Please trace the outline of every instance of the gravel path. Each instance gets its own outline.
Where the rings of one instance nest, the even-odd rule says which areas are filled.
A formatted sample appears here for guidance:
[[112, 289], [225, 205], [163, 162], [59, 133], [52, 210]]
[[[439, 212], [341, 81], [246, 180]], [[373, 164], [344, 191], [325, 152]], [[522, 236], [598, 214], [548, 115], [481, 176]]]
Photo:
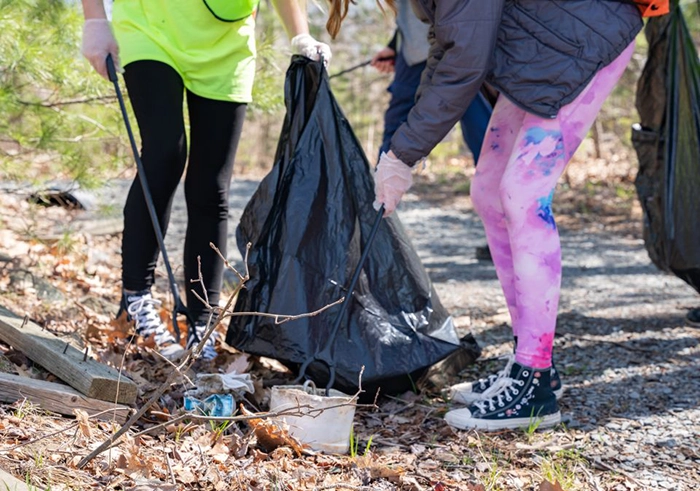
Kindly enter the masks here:
[[[564, 273], [558, 332], [555, 342], [555, 359], [567, 390], [561, 404], [567, 428], [560, 431], [598, 468], [627, 476], [627, 485], [643, 489], [700, 490], [700, 330], [684, 326], [686, 309], [700, 305], [700, 296], [679, 279], [659, 272], [650, 262], [641, 239], [610, 232], [601, 226], [597, 230], [561, 228], [564, 263]], [[492, 263], [474, 260], [474, 246], [485, 244], [484, 233], [467, 200], [440, 207], [421, 202], [415, 194], [408, 194], [399, 214], [434, 282], [443, 303], [451, 311], [460, 330], [473, 332], [488, 358], [506, 353], [512, 348], [507, 312]], [[231, 191], [231, 233], [228, 256], [240, 265], [241, 260], [234, 239], [235, 226], [245, 204], [257, 186], [256, 180], [234, 179]], [[180, 265], [185, 219], [181, 189], [173, 213], [166, 244], [174, 266]], [[124, 194], [125, 183], [116, 183], [112, 200], [117, 207]], [[475, 377], [485, 367], [482, 363], [467, 371]]]
[[[561, 229], [563, 254], [563, 287], [555, 350], [555, 358], [567, 389], [561, 404], [563, 416], [576, 441], [584, 442], [583, 453], [603, 466], [630, 474], [642, 489], [700, 489], [700, 330], [684, 326], [686, 309], [700, 305], [699, 295], [679, 279], [659, 272], [650, 262], [641, 239], [612, 234], [602, 229], [597, 232], [563, 229]], [[444, 304], [457, 318], [458, 326], [471, 330], [484, 350], [484, 357], [504, 354], [511, 350], [511, 336], [505, 304], [492, 264], [473, 259], [474, 247], [486, 242], [478, 218], [467, 206], [444, 209], [429, 207], [410, 196], [401, 217], [429, 271]]]

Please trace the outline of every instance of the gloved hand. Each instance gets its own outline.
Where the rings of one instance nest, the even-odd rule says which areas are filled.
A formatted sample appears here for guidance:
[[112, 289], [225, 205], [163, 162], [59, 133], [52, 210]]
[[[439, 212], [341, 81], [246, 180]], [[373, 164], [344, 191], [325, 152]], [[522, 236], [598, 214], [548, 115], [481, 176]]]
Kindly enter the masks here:
[[383, 203], [385, 207], [384, 216], [389, 216], [396, 208], [405, 192], [411, 187], [413, 182], [412, 173], [412, 168], [405, 164], [393, 154], [390, 150], [388, 153], [382, 153], [374, 175], [375, 179], [375, 192], [376, 198], [373, 206], [377, 211]]
[[118, 45], [111, 29], [110, 23], [107, 19], [99, 18], [92, 18], [86, 20], [83, 26], [82, 49], [82, 53], [88, 60], [95, 70], [106, 79], [108, 79], [106, 60], [108, 54], [111, 54], [116, 68], [118, 72], [122, 71], [120, 65], [118, 56], [119, 50]]
[[299, 34], [291, 39], [291, 45], [294, 53], [302, 55], [315, 61], [319, 61], [322, 55], [326, 67], [328, 66], [332, 57], [332, 53], [329, 45], [320, 42], [316, 40], [309, 34]]

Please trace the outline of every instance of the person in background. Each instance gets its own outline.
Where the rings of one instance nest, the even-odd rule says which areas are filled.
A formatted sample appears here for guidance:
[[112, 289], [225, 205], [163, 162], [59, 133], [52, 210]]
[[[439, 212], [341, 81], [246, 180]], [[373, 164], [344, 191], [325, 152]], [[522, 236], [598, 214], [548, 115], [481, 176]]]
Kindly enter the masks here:
[[[221, 0], [122, 0], [114, 3], [111, 23], [107, 18], [102, 0], [82, 0], [85, 21], [83, 29], [82, 52], [99, 74], [107, 78], [106, 57], [110, 54], [123, 75], [142, 141], [141, 156], [158, 218], [164, 234], [167, 228], [174, 195], [187, 164], [187, 171], [184, 183], [188, 220], [184, 249], [184, 271], [187, 287], [186, 302], [194, 324], [188, 327], [187, 348], [197, 343], [206, 328], [210, 313], [193, 291], [218, 306], [223, 277], [223, 261], [209, 244], [213, 243], [226, 258], [229, 185], [247, 105], [251, 100], [255, 69], [255, 16], [258, 0], [225, 1]], [[119, 314], [134, 322], [136, 333], [150, 340], [168, 357], [182, 351], [159, 315], [159, 302], [151, 294], [159, 249], [138, 176], [133, 181], [125, 204], [122, 246], [122, 294]], [[293, 52], [318, 60], [322, 56], [327, 63], [331, 58], [330, 47], [309, 36], [306, 15], [296, 0], [271, 0], [291, 41]], [[202, 358], [210, 360], [217, 356], [212, 336], [202, 352]], [[186, 97], [190, 124], [189, 151], [183, 113], [183, 101]], [[204, 289], [197, 280], [201, 271]]]
[[[396, 6], [397, 12], [396, 16], [397, 28], [389, 45], [375, 54], [371, 64], [381, 73], [394, 73], [394, 77], [388, 89], [391, 95], [390, 103], [385, 113], [383, 138], [380, 153], [387, 152], [394, 133], [406, 120], [411, 109], [414, 105], [422, 74], [426, 66], [429, 50], [428, 34], [430, 26], [417, 18], [410, 6], [410, 0], [398, 0]], [[462, 136], [477, 163], [492, 110], [491, 105], [480, 92], [474, 99], [460, 120]]]
[[[643, 26], [640, 9], [633, 3], [604, 0], [411, 0], [415, 13], [431, 24], [431, 47], [417, 102], [392, 138], [389, 151], [381, 155], [375, 174], [377, 209], [382, 204], [390, 215], [412, 184], [412, 167], [428, 155], [469, 107], [486, 79], [499, 93], [471, 189], [472, 201], [485, 226], [487, 238], [508, 307], [517, 344], [514, 359], [498, 376], [487, 379], [488, 387], [472, 384], [468, 390], [481, 389], [480, 399], [466, 407], [450, 410], [444, 417], [449, 425], [462, 429], [474, 428], [490, 431], [526, 427], [536, 419], [541, 428], [557, 425], [561, 418], [553, 387], [552, 352], [561, 283], [561, 252], [559, 236], [551, 206], [557, 180], [592, 125], [602, 105], [622, 75], [634, 51], [634, 39]], [[351, 0], [329, 0], [331, 6], [327, 27], [331, 35], [336, 36]]]
[[[430, 47], [428, 39], [429, 25], [419, 19], [412, 10], [409, 0], [397, 0], [396, 5], [396, 18], [397, 28], [388, 46], [377, 52], [372, 60], [371, 65], [381, 73], [395, 73], [388, 90], [391, 96], [384, 118], [384, 132], [379, 154], [388, 152], [391, 140], [396, 131], [406, 120], [410, 111], [414, 105], [422, 74], [426, 66]], [[472, 154], [476, 165], [479, 158], [481, 148], [492, 112], [492, 106], [483, 93], [478, 93], [459, 121], [464, 142]], [[482, 260], [492, 260], [487, 244], [475, 248], [476, 258]]]

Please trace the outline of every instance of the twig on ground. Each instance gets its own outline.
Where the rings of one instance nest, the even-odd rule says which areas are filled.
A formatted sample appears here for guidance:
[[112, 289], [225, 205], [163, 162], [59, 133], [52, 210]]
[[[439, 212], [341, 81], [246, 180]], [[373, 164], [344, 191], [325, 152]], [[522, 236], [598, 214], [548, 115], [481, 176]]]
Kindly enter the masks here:
[[421, 422], [419, 426], [422, 427], [428, 419], [432, 417], [432, 415], [436, 410], [437, 409], [433, 408], [429, 410], [428, 410]]
[[651, 349], [637, 348], [633, 346], [629, 346], [621, 342], [605, 339], [596, 339], [588, 336], [571, 334], [572, 337], [576, 337], [583, 340], [595, 343], [602, 343], [611, 344], [619, 347], [629, 351], [650, 354], [654, 355], [658, 354], [658, 350]]
[[593, 490], [594, 491], [601, 491], [600, 488], [597, 483], [594, 475], [587, 469], [585, 465], [580, 465], [580, 467], [586, 476]]
[[620, 469], [615, 468], [607, 464], [596, 458], [589, 457], [585, 455], [582, 455], [593, 467], [598, 469], [617, 473], [623, 476], [632, 483], [637, 486], [643, 489], [644, 485], [637, 480], [632, 476], [626, 472]]
[[[181, 415], [137, 433], [132, 436], [138, 437], [189, 419], [191, 420], [207, 422], [227, 422], [248, 421], [254, 419], [267, 419], [284, 416], [292, 416], [316, 418], [329, 409], [333, 409], [343, 407], [370, 408], [377, 407], [373, 404], [357, 404], [351, 402], [336, 404], [320, 408], [315, 408], [309, 405], [301, 404], [280, 410], [235, 416], [211, 416], [193, 413], [189, 412]], [[171, 416], [171, 414], [153, 411], [152, 414], [158, 416]], [[356, 399], [357, 395], [348, 396], [348, 402]]]
[[372, 488], [368, 486], [360, 486], [343, 483], [336, 483], [314, 488], [314, 491], [324, 491], [336, 489], [342, 489], [354, 491], [371, 491]]
[[175, 486], [177, 484], [175, 476], [172, 468], [170, 459], [166, 448], [165, 447], [165, 440], [163, 443], [163, 450], [165, 457], [169, 475], [171, 483]]
[[[182, 362], [172, 371], [158, 389], [152, 394], [150, 398], [116, 433], [106, 440], [78, 463], [78, 468], [83, 468], [92, 460], [97, 456], [109, 448], [137, 422], [148, 410], [165, 392], [175, 381], [177, 377], [181, 376], [183, 367], [190, 368], [203, 348], [207, 337], [202, 338], [195, 348], [187, 350], [184, 355]], [[206, 334], [210, 335], [217, 323], [218, 325], [218, 319], [216, 324], [208, 329]], [[233, 302], [234, 294], [229, 298], [227, 307]]]
[[[302, 414], [297, 412], [300, 408], [311, 407], [309, 406], [298, 406], [300, 407], [289, 408], [294, 410], [292, 411], [285, 410], [277, 412], [256, 413], [251, 415], [231, 416], [210, 416], [193, 413], [188, 413], [182, 414], [176, 417], [152, 427], [146, 429], [133, 435], [135, 437], [142, 436], [164, 428], [170, 425], [179, 423], [185, 420], [190, 420], [208, 422], [248, 421], [252, 419], [266, 419], [281, 416], [301, 416]], [[153, 412], [154, 415], [161, 415], [172, 416], [168, 414], [160, 412]]]
[[378, 444], [383, 445], [389, 447], [398, 447], [404, 449], [409, 449], [410, 446], [400, 442], [396, 441], [388, 440], [378, 436], [374, 435], [372, 438], [372, 442]]
[[[106, 440], [78, 463], [77, 468], [83, 468], [98, 455], [115, 445], [118, 441], [148, 410], [165, 392], [183, 372], [183, 368], [187, 371], [196, 361], [214, 330], [224, 319], [238, 293], [244, 287], [244, 283], [240, 282], [229, 297], [225, 306], [219, 310], [216, 320], [212, 323], [214, 311], [206, 301], [200, 298], [211, 311], [206, 330], [195, 347], [185, 351], [182, 360], [179, 365], [175, 367], [158, 389], [154, 392], [148, 400], [116, 433]], [[196, 415], [188, 414], [167, 422], [171, 424], [183, 419], [196, 419]], [[251, 244], [248, 243], [246, 251], [246, 281], [248, 277], [247, 259]], [[219, 256], [223, 257], [216, 246], [209, 244]], [[209, 416], [207, 420], [216, 420]], [[224, 418], [225, 421], [233, 418]], [[257, 315], [256, 312], [250, 315]]]
[[[433, 408], [432, 407], [424, 404], [420, 404], [415, 402], [416, 401], [406, 401], [398, 397], [394, 396], [387, 395], [384, 397], [386, 397], [397, 402], [404, 403], [407, 407], [407, 409], [419, 407], [425, 409], [430, 410]], [[398, 412], [402, 412], [403, 410], [399, 411], [395, 413], [398, 414]]]
[[[178, 368], [177, 365], [157, 351], [158, 350], [151, 350], [152, 353], [156, 355], [163, 361], [164, 361], [173, 368], [176, 369]], [[182, 373], [182, 377], [191, 385], [193, 386], [195, 385], [189, 377], [188, 377], [186, 373]]]
[[[121, 376], [122, 378], [123, 369], [126, 359], [126, 355], [128, 350], [132, 343], [134, 338], [130, 337], [128, 342], [125, 348], [121, 359], [120, 364], [118, 371], [117, 386], [114, 402], [115, 406], [118, 404], [118, 397], [120, 392]], [[112, 419], [112, 421], [116, 424], [116, 413]]]
[[[49, 433], [28, 441], [21, 443], [9, 448], [10, 449], [0, 451], [0, 452], [5, 453], [10, 453], [15, 450], [21, 447], [30, 445], [36, 443], [40, 441], [69, 431], [78, 427], [79, 423], [75, 422], [65, 428]], [[113, 408], [101, 411], [88, 416], [88, 419], [96, 418], [104, 414], [115, 411], [131, 410], [131, 408], [122, 407], [120, 408]]]

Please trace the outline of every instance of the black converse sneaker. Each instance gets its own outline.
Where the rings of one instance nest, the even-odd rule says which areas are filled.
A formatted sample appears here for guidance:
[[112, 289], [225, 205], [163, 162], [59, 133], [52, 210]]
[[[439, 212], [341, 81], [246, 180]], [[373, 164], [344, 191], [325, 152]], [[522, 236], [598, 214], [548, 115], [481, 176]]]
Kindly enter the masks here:
[[[505, 377], [509, 375], [514, 361], [514, 354], [510, 354], [500, 357], [507, 360], [506, 366], [500, 371], [476, 382], [465, 382], [457, 384], [451, 387], [449, 391], [449, 395], [452, 402], [460, 404], [470, 405], [477, 401], [481, 401], [490, 397], [494, 392], [499, 390], [500, 386], [499, 382]], [[558, 400], [563, 394], [563, 386], [556, 368], [552, 365], [550, 381], [553, 392]]]
[[132, 293], [124, 293], [121, 300], [120, 307], [117, 317], [125, 313], [129, 322], [133, 320], [136, 334], [146, 339], [152, 339], [162, 354], [167, 357], [173, 357], [183, 350], [176, 341], [161, 318], [158, 309], [162, 303], [158, 300], [154, 299], [149, 290]]
[[470, 405], [475, 402], [483, 400], [489, 397], [492, 392], [496, 391], [499, 387], [498, 382], [503, 378], [510, 374], [511, 367], [514, 362], [514, 356], [510, 354], [500, 357], [507, 360], [506, 366], [498, 372], [487, 377], [474, 382], [463, 382], [452, 386], [449, 390], [449, 396], [452, 402], [460, 404]]
[[539, 428], [546, 428], [554, 426], [560, 422], [561, 416], [550, 382], [551, 369], [536, 369], [513, 362], [509, 376], [501, 377], [497, 384], [499, 390], [494, 390], [487, 399], [476, 402], [468, 408], [464, 408], [450, 411], [445, 415], [445, 420], [449, 425], [459, 429], [479, 429], [487, 431], [494, 431], [504, 429], [512, 429], [525, 428], [532, 424], [536, 424]]
[[[218, 332], [214, 331], [207, 340], [204, 345], [200, 354], [200, 359], [207, 361], [211, 361], [215, 359], [217, 355], [215, 344]], [[196, 325], [188, 329], [188, 335], [186, 347], [188, 349], [194, 348], [200, 341], [204, 335], [207, 329], [207, 325]]]
[[564, 387], [563, 385], [557, 369], [556, 368], [553, 361], [552, 362], [550, 377], [550, 386], [557, 400], [559, 400], [563, 395], [564, 391]]

